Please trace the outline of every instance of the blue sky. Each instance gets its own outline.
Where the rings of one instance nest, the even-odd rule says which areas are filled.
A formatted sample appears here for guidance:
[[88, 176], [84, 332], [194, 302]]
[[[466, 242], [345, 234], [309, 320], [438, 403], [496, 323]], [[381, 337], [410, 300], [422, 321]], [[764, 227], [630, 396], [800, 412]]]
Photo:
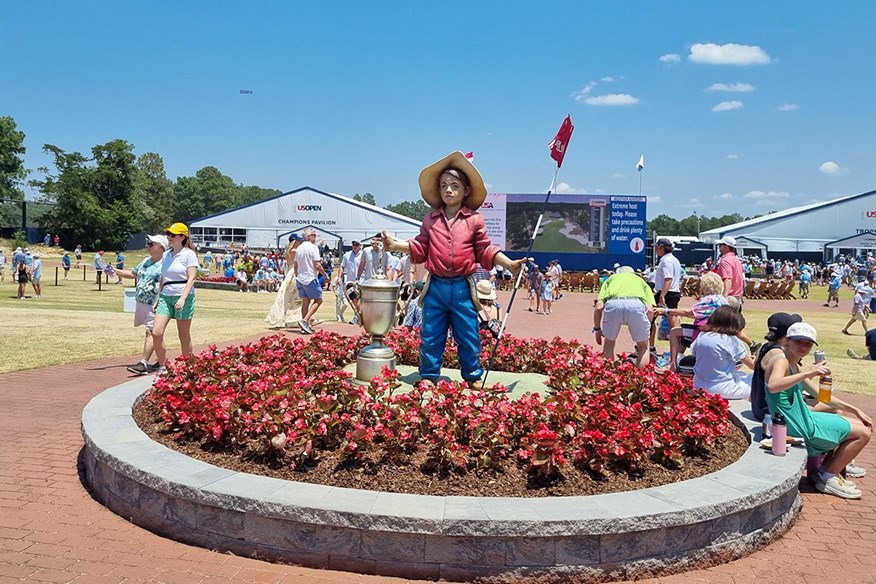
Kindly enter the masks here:
[[871, 2], [760, 1], [717, 4], [697, 1], [633, 2], [224, 2], [51, 2], [33, 0], [4, 4], [3, 65], [0, 115], [11, 115], [27, 136], [26, 166], [36, 168], [49, 162], [40, 150], [45, 143], [85, 153], [93, 146], [119, 137], [134, 143], [137, 153], [159, 152], [172, 179], [211, 164], [240, 183], [290, 190], [305, 185], [347, 195], [372, 192], [380, 205], [418, 198], [417, 179], [420, 169], [454, 149], [471, 151], [492, 193], [545, 192], [555, 168], [546, 147], [567, 113], [577, 127], [558, 178], [560, 193], [639, 194], [638, 160], [644, 153], [643, 194], [649, 195], [648, 216], [738, 213], [752, 215], [876, 189], [876, 114], [872, 105], [875, 92], [876, 19]]

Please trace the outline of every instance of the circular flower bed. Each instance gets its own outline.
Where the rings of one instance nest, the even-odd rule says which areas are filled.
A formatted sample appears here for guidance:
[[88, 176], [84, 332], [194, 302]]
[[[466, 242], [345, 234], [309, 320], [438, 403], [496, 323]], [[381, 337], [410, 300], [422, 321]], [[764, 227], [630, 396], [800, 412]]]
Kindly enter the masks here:
[[[149, 392], [145, 403], [156, 408], [164, 426], [176, 438], [301, 470], [315, 467], [330, 454], [338, 465], [370, 464], [392, 469], [415, 461], [427, 473], [499, 473], [513, 465], [525, 469], [527, 477], [546, 483], [561, 480], [566, 472], [580, 471], [597, 479], [609, 473], [641, 474], [646, 463], [673, 469], [681, 467], [689, 456], [700, 456], [732, 433], [725, 399], [692, 389], [688, 380], [675, 375], [657, 375], [652, 368], [641, 370], [626, 362], [606, 362], [598, 352], [575, 341], [505, 338], [494, 362], [494, 370], [541, 373], [548, 376], [546, 391], [527, 393], [513, 401], [501, 385], [479, 391], [457, 382], [440, 382], [432, 390], [420, 385], [407, 392], [399, 392], [398, 373], [386, 370], [369, 385], [356, 384], [344, 369], [369, 340], [364, 334], [353, 338], [322, 330], [312, 337], [291, 339], [278, 335], [220, 351], [214, 347], [193, 358], [177, 358]], [[384, 341], [395, 351], [400, 364], [417, 365], [420, 334], [402, 329], [391, 332]], [[444, 367], [459, 366], [452, 342], [445, 353]], [[483, 336], [482, 360], [486, 362], [492, 349], [492, 337]]]

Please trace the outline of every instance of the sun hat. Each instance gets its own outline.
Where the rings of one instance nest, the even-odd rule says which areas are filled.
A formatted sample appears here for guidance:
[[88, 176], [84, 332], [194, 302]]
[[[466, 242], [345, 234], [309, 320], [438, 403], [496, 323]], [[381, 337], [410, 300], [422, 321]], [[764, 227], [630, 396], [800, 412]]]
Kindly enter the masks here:
[[797, 322], [790, 326], [787, 331], [787, 338], [793, 340], [807, 340], [817, 345], [817, 334], [815, 328], [810, 324], [803, 322]]
[[465, 174], [470, 184], [470, 194], [463, 200], [463, 205], [474, 210], [478, 209], [484, 202], [487, 192], [484, 182], [480, 174], [471, 162], [459, 151], [455, 151], [422, 170], [418, 179], [422, 198], [434, 209], [440, 208], [443, 204], [439, 189], [440, 175], [447, 169], [454, 168]]
[[730, 236], [724, 236], [716, 242], [716, 245], [726, 245], [732, 248], [736, 248], [736, 241], [734, 237]]
[[658, 247], [662, 247], [669, 250], [672, 250], [674, 246], [672, 242], [667, 238], [662, 238], [658, 239], [655, 245]]
[[147, 235], [147, 241], [149, 242], [156, 243], [162, 246], [165, 250], [169, 250], [169, 244], [168, 240], [166, 236], [162, 234], [156, 235]]
[[496, 292], [494, 288], [492, 283], [488, 280], [479, 280], [476, 285], [476, 290], [478, 299], [483, 300], [495, 300], [497, 297]]
[[188, 237], [189, 233], [188, 227], [183, 223], [178, 222], [173, 224], [164, 230], [166, 234], [182, 235]]

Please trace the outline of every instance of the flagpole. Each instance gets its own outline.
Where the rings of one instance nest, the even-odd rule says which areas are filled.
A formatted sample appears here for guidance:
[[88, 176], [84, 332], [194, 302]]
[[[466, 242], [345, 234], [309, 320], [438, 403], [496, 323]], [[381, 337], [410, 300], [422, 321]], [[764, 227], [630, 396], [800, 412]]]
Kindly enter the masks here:
[[639, 196], [643, 195], [642, 194], [642, 177], [644, 169], [644, 155], [642, 154], [636, 166], [636, 168], [639, 174]]
[[[502, 322], [483, 377], [482, 387], [486, 387], [487, 378], [491, 369], [498, 349], [504, 336], [507, 321], [512, 309], [513, 304], [518, 290], [520, 286], [524, 270], [521, 268], [518, 273]], [[524, 257], [528, 258], [532, 250], [551, 195], [556, 185], [556, 180], [560, 166], [557, 164], [554, 174], [540, 213]]]

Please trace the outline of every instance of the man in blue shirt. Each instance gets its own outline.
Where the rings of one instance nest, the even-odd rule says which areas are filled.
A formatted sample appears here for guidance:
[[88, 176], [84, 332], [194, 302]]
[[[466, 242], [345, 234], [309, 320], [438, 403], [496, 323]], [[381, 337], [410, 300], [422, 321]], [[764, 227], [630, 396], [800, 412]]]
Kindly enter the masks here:
[[71, 268], [71, 260], [69, 252], [65, 251], [62, 258], [62, 266], [64, 270], [64, 280], [69, 280], [69, 272]]
[[[118, 251], [116, 258], [116, 270], [123, 270], [125, 265], [125, 257], [122, 251]], [[119, 274], [117, 284], [122, 284], [122, 278]]]
[[40, 254], [34, 254], [31, 266], [31, 282], [35, 294], [35, 298], [41, 298], [41, 283], [40, 283], [42, 272], [42, 263], [40, 259]]
[[857, 354], [853, 349], [849, 348], [847, 350], [847, 355], [853, 359], [876, 360], [876, 329], [870, 329], [865, 335], [865, 343], [868, 353], [862, 357]]
[[823, 305], [828, 308], [832, 299], [835, 302], [834, 307], [838, 307], [839, 303], [839, 291], [842, 281], [841, 274], [837, 271], [832, 272], [832, 278], [828, 286], [828, 295], [827, 302]]
[[811, 275], [808, 267], [804, 265], [802, 270], [800, 274], [799, 287], [799, 292], [802, 300], [808, 298], [811, 280]]

